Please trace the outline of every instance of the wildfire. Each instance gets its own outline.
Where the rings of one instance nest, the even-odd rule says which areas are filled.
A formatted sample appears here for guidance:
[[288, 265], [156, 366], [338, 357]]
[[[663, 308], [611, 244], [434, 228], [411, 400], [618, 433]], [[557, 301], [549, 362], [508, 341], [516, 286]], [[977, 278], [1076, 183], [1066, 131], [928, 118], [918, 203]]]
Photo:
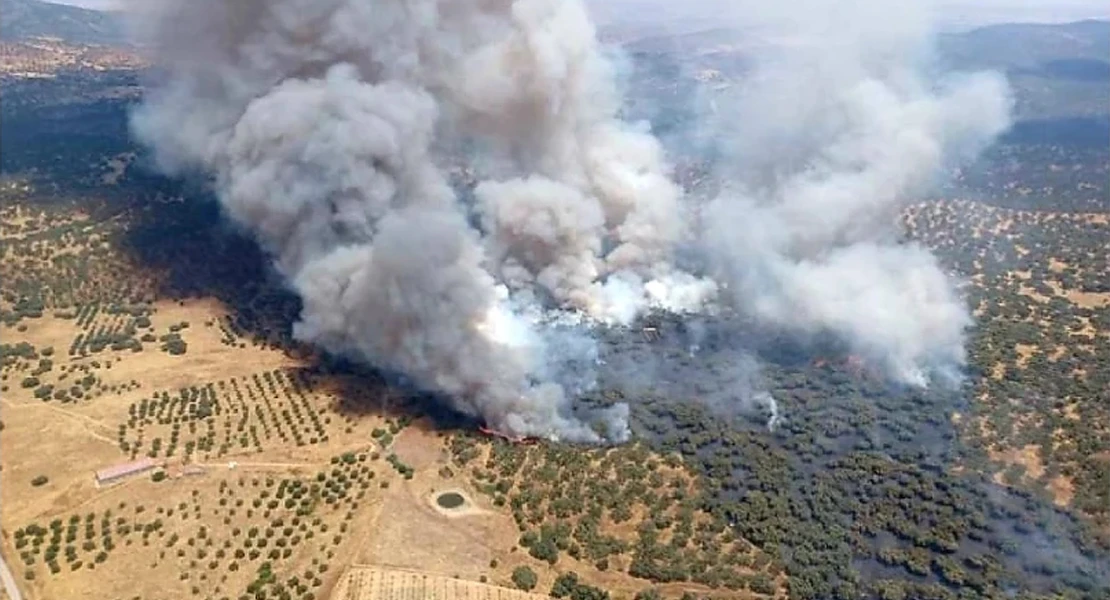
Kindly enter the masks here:
[[526, 444], [530, 445], [538, 442], [538, 439], [534, 437], [520, 436], [512, 436], [501, 433], [484, 426], [479, 426], [479, 432], [488, 437], [498, 438], [514, 444]]

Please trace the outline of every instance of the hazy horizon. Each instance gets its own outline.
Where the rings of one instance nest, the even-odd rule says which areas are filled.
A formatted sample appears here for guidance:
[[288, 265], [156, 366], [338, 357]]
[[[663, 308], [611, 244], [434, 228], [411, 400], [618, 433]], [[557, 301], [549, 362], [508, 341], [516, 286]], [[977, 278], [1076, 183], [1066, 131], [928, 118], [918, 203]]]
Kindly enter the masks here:
[[[969, 28], [1002, 23], [1063, 23], [1089, 19], [1110, 20], [1110, 10], [1105, 3], [1088, 0], [1053, 0], [1037, 3], [1008, 0], [935, 0], [938, 27], [945, 30]], [[711, 0], [692, 0], [678, 4], [665, 0], [586, 0], [598, 26], [665, 24], [666, 28], [687, 29], [720, 25], [722, 4]], [[127, 0], [46, 0], [58, 3], [99, 10], [119, 10]], [[729, 3], [727, 8], [744, 6], [746, 1]]]

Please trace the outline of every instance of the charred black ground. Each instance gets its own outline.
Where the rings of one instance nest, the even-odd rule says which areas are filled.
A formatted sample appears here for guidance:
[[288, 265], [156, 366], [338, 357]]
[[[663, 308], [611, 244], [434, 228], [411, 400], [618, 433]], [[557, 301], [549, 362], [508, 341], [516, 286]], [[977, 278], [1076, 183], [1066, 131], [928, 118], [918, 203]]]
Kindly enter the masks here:
[[[990, 467], [981, 450], [962, 443], [950, 415], [969, 411], [968, 388], [948, 391], [891, 388], [833, 348], [801, 345], [757, 330], [735, 318], [706, 319], [694, 353], [688, 326], [675, 317], [658, 317], [633, 328], [608, 330], [604, 355], [609, 395], [633, 399], [638, 434], [662, 452], [678, 451], [706, 476], [709, 510], [788, 565], [792, 589], [802, 597], [851, 597], [865, 588], [881, 595], [887, 580], [940, 585], [944, 590], [1020, 590], [1046, 594], [1072, 590], [1096, 593], [1110, 586], [1107, 548], [1077, 516], [1055, 506], [1046, 495], [1007, 488], [982, 473]], [[738, 355], [758, 355], [763, 367], [758, 383], [776, 399], [782, 419], [772, 432], [767, 429], [768, 411], [743, 402], [734, 369]]]

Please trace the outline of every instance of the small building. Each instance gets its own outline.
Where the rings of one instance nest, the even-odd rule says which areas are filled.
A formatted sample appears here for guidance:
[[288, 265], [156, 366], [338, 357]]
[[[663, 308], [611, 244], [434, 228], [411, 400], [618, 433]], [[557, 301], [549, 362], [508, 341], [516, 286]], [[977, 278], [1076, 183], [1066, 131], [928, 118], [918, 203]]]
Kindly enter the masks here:
[[134, 475], [148, 471], [156, 467], [156, 462], [150, 458], [144, 458], [132, 462], [124, 463], [105, 468], [97, 471], [95, 475], [97, 484], [101, 486], [113, 484]]

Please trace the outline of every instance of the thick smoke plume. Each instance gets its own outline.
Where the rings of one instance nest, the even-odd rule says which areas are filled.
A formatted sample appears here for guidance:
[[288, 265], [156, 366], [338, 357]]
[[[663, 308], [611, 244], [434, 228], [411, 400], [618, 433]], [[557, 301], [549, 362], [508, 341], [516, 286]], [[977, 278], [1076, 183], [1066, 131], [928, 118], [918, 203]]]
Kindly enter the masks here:
[[929, 78], [929, 20], [922, 6], [870, 1], [837, 2], [808, 0], [784, 9], [755, 10], [750, 1], [733, 4], [735, 23], [773, 41], [748, 53], [754, 70], [735, 90], [712, 100], [717, 112], [708, 122], [726, 158], [719, 174], [725, 187], [702, 211], [707, 252], [734, 305], [761, 321], [806, 334], [833, 333], [902, 382], [921, 386], [936, 378], [953, 379], [965, 361], [964, 332], [972, 320], [952, 280], [923, 246], [899, 243], [896, 218], [906, 202], [920, 198], [945, 170], [973, 156], [1008, 125], [1009, 95], [1003, 78], [989, 73]]
[[[136, 136], [154, 148], [160, 166], [169, 173], [199, 171], [212, 174], [226, 213], [256, 236], [305, 303], [295, 336], [401, 373], [453, 399], [457, 408], [509, 433], [594, 441], [600, 436], [572, 415], [568, 393], [582, 392], [581, 374], [564, 372], [561, 350], [583, 354], [582, 344], [567, 344], [565, 327], [549, 326], [537, 306], [583, 311], [598, 319], [627, 321], [652, 304], [699, 303], [713, 285], [675, 271], [668, 262], [672, 247], [686, 232], [678, 187], [672, 182], [661, 146], [648, 134], [620, 122], [612, 73], [581, 3], [558, 0], [211, 0], [152, 2], [137, 7], [141, 29], [165, 76], [132, 119]], [[471, 203], [460, 202], [445, 173], [463, 146], [479, 178]], [[625, 438], [627, 406], [604, 413], [606, 436]]]
[[[959, 153], [974, 151], [1005, 125], [1005, 98], [1001, 83], [984, 75], [935, 85], [920, 75], [913, 52], [923, 36], [888, 36], [855, 27], [764, 62], [727, 110], [731, 186], [704, 207], [684, 201], [662, 146], [645, 128], [622, 122], [615, 73], [579, 0], [152, 0], [135, 6], [138, 28], [163, 74], [132, 118], [135, 136], [153, 148], [165, 173], [208, 173], [227, 214], [259, 240], [304, 304], [295, 336], [399, 373], [450, 398], [456, 408], [508, 433], [584, 441], [627, 438], [628, 406], [615, 406], [582, 422], [571, 409], [574, 396], [590, 389], [597, 353], [589, 322], [627, 324], [646, 310], [697, 311], [718, 294], [717, 283], [674, 267], [674, 248], [701, 239], [709, 268], [734, 306], [764, 321], [806, 334], [831, 331], [887, 365], [901, 380], [924, 385], [930, 369], [959, 367], [967, 315], [948, 279], [925, 249], [894, 243], [892, 219], [898, 207]], [[773, 411], [773, 398], [744, 393]]]

